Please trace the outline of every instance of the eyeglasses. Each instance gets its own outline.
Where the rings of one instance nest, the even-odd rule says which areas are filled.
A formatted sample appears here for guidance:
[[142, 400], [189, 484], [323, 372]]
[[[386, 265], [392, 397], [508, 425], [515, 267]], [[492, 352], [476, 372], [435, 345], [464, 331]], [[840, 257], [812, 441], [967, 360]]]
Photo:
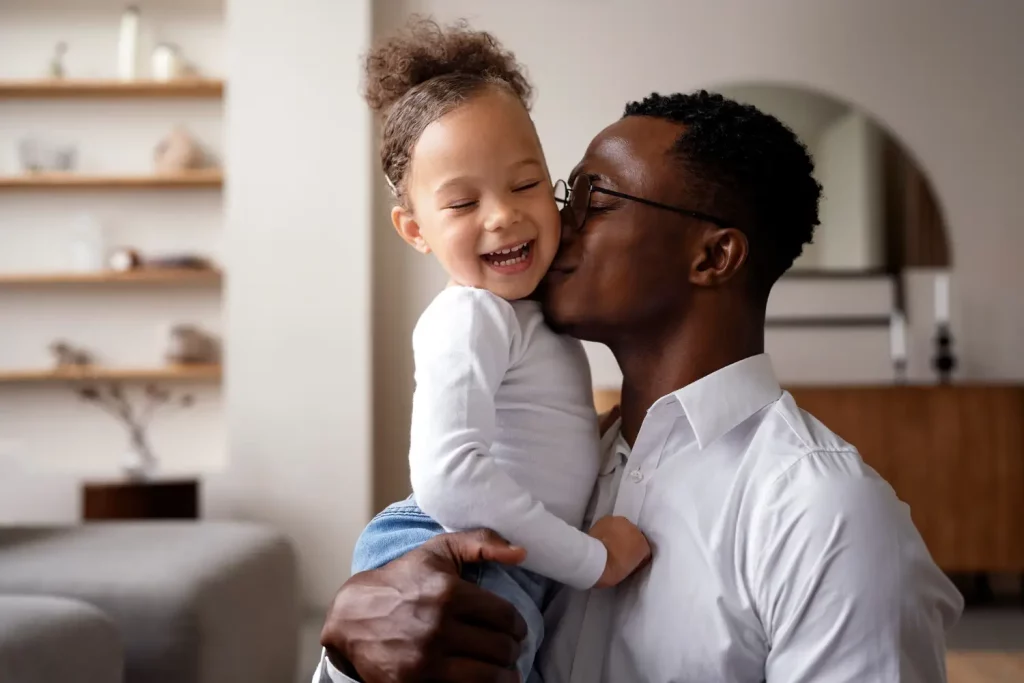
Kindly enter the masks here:
[[555, 200], [569, 210], [576, 230], [582, 230], [590, 210], [591, 197], [593, 193], [600, 193], [636, 202], [700, 220], [710, 222], [723, 228], [731, 226], [729, 222], [711, 215], [661, 203], [651, 200], [603, 188], [594, 186], [589, 176], [581, 173], [574, 179], [571, 187], [563, 180], [556, 181], [554, 188]]

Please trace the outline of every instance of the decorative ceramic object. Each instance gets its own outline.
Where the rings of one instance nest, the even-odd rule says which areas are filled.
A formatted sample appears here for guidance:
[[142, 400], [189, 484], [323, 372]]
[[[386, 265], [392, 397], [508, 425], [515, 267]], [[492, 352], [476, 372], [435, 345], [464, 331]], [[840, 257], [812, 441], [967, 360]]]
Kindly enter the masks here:
[[164, 82], [171, 81], [183, 77], [187, 71], [185, 62], [180, 49], [177, 45], [169, 43], [160, 43], [154, 48], [151, 59], [151, 75], [154, 80]]
[[174, 364], [205, 364], [216, 363], [219, 359], [219, 345], [216, 338], [194, 325], [183, 324], [173, 326], [169, 332], [168, 345], [165, 355], [167, 362]]
[[142, 263], [141, 255], [134, 249], [121, 247], [112, 251], [108, 259], [108, 265], [110, 269], [119, 272], [128, 272], [141, 267]]
[[159, 143], [154, 152], [154, 160], [157, 171], [163, 173], [179, 173], [186, 170], [199, 168], [203, 166], [205, 161], [205, 156], [199, 143], [181, 126], [175, 128]]

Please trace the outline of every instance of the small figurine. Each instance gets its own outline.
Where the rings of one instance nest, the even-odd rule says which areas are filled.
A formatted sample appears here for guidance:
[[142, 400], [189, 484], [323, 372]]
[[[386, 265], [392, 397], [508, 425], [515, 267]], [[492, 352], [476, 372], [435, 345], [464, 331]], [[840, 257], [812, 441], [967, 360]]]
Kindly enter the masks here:
[[92, 365], [93, 361], [92, 355], [87, 351], [81, 348], [76, 347], [63, 340], [59, 340], [52, 343], [49, 348], [55, 360], [56, 366], [59, 368], [73, 367], [80, 368]]
[[67, 43], [61, 41], [55, 46], [54, 53], [49, 65], [49, 73], [51, 78], [56, 79], [63, 79], [66, 74], [63, 60], [68, 48]]
[[193, 325], [182, 324], [173, 326], [170, 331], [167, 350], [165, 355], [168, 362], [174, 364], [206, 364], [219, 362], [219, 347], [216, 338]]

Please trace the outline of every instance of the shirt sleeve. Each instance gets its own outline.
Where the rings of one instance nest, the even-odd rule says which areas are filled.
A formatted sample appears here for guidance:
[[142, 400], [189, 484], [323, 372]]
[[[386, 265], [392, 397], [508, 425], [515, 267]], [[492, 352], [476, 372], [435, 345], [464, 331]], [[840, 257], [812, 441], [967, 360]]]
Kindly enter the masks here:
[[849, 454], [858, 464], [844, 463], [843, 453], [820, 453], [807, 456], [784, 476], [785, 487], [777, 487], [766, 514], [757, 601], [770, 646], [766, 667], [766, 683], [851, 683], [870, 680], [880, 683], [924, 683], [945, 681], [945, 635], [962, 611], [962, 597], [935, 564], [911, 521], [908, 508], [896, 496], [887, 483], [860, 463], [855, 453]]
[[411, 480], [416, 500], [422, 510], [447, 529], [490, 528], [528, 552], [524, 567], [559, 582], [581, 589], [593, 587], [605, 569], [607, 554], [603, 544], [551, 513], [497, 463], [489, 452], [497, 430], [495, 396], [518, 351], [522, 335], [512, 305], [487, 291], [455, 286], [440, 294], [422, 316], [413, 335], [416, 386], [413, 403], [410, 457]]

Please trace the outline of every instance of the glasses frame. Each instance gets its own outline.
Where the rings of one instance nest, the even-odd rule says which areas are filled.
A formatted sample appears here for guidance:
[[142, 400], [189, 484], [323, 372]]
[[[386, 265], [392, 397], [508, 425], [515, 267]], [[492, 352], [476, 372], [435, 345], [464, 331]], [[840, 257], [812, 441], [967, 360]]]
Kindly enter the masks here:
[[[663, 203], [648, 199], [604, 188], [594, 185], [592, 180], [589, 176], [581, 174], [574, 181], [574, 185], [581, 180], [586, 180], [588, 188], [586, 206], [582, 218], [572, 213], [577, 224], [576, 231], [582, 230], [590, 213], [590, 204], [592, 196], [595, 192], [635, 202], [668, 211], [699, 220], [709, 222], [723, 228], [732, 227], [730, 222], [709, 214]], [[556, 202], [561, 203], [563, 208], [572, 211], [572, 198], [573, 188], [565, 181], [560, 179], [555, 182], [553, 188]], [[559, 184], [563, 189], [563, 197], [559, 197]]]

